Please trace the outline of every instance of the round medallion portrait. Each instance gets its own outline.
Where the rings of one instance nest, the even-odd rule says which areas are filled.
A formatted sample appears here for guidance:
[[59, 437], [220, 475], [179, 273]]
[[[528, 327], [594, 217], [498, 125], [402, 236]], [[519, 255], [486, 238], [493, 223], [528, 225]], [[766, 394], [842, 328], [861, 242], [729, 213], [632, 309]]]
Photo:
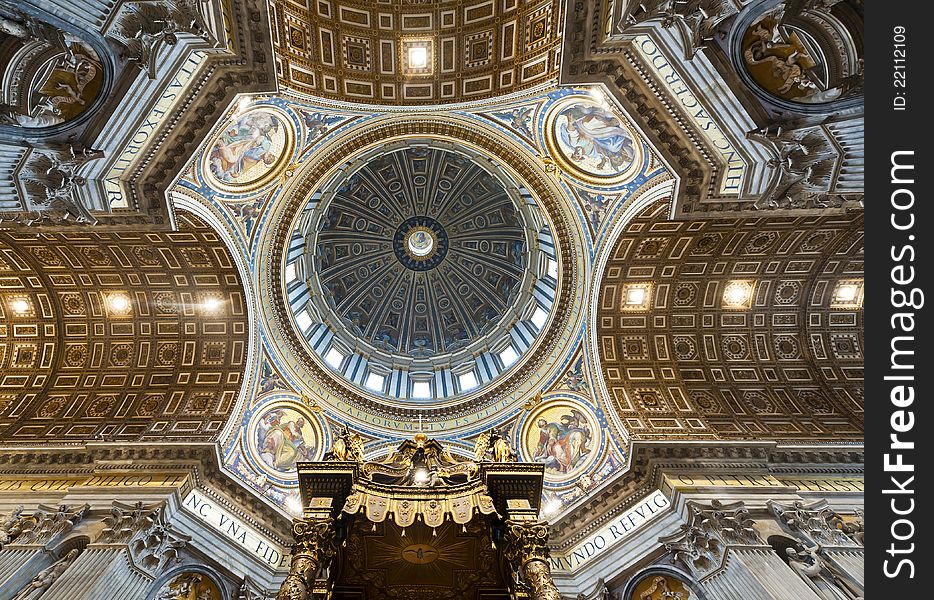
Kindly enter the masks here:
[[222, 595], [217, 585], [210, 577], [203, 573], [188, 571], [180, 574], [162, 586], [156, 595], [154, 600], [221, 600]]
[[560, 100], [550, 109], [546, 123], [546, 142], [550, 153], [567, 172], [585, 181], [601, 184], [613, 184], [622, 182], [635, 176], [643, 161], [642, 147], [637, 137], [624, 122], [623, 118], [608, 104], [603, 104], [586, 95], [574, 95]]
[[577, 403], [566, 401], [558, 401], [545, 403], [529, 418], [525, 425], [521, 438], [527, 460], [545, 464], [545, 478], [550, 481], [563, 481], [578, 475], [593, 462], [600, 449], [600, 431], [597, 419], [590, 410]]
[[277, 477], [294, 476], [297, 462], [314, 461], [321, 453], [322, 437], [317, 420], [307, 414], [298, 403], [278, 403], [257, 412], [250, 422], [247, 432], [247, 441], [251, 456], [260, 468]]
[[295, 133], [287, 116], [279, 110], [262, 105], [232, 119], [219, 133], [205, 156], [204, 171], [207, 182], [213, 187], [226, 192], [244, 192], [256, 189], [271, 181], [281, 170], [289, 160], [294, 148]]

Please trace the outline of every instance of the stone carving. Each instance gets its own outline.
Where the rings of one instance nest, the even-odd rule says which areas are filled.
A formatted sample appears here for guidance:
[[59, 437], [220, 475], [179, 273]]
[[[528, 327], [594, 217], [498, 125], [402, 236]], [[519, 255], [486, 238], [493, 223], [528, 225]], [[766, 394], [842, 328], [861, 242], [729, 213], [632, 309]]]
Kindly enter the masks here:
[[[762, 88], [784, 99], [809, 104], [822, 103], [861, 94], [864, 80], [862, 58], [855, 61], [855, 68], [845, 66], [840, 78], [828, 85], [812, 72], [826, 57], [813, 52], [803, 40], [808, 34], [798, 28], [786, 28], [785, 23], [803, 10], [811, 11], [821, 3], [804, 0], [778, 6], [762, 15], [745, 33], [742, 57], [748, 71]], [[849, 52], [842, 46], [837, 49], [845, 55]], [[820, 6], [819, 10], [828, 11], [829, 7]], [[812, 5], [805, 9], [804, 4]]]
[[846, 521], [839, 515], [835, 513], [829, 518], [828, 523], [837, 530], [842, 532], [860, 546], [864, 545], [864, 534], [863, 511], [856, 509], [856, 519], [853, 521]]
[[598, 594], [597, 596], [597, 600], [621, 600], [619, 595], [612, 592], [611, 591], [605, 580], [601, 577], [598, 581], [597, 590]]
[[673, 556], [675, 560], [686, 565], [698, 579], [720, 569], [728, 545], [762, 545], [763, 541], [755, 529], [743, 502], [724, 504], [715, 498], [708, 506], [692, 500], [686, 503], [689, 514], [687, 524], [682, 525], [680, 532], [658, 539]]
[[335, 552], [334, 541], [335, 532], [332, 519], [323, 515], [314, 518], [293, 520], [292, 532], [295, 542], [292, 547], [292, 555], [289, 573], [283, 582], [277, 595], [277, 600], [310, 600], [313, 587], [319, 571], [328, 565]]
[[23, 588], [14, 596], [10, 600], [35, 600], [41, 597], [52, 585], [68, 568], [74, 561], [79, 553], [79, 549], [72, 549], [56, 562], [52, 565], [42, 570]]
[[725, 32], [720, 31], [720, 24], [738, 12], [734, 4], [724, 0], [651, 0], [647, 2], [629, 3], [617, 27], [618, 32], [624, 32], [634, 26], [653, 21], [661, 20], [662, 28], [675, 28], [681, 39], [685, 52], [685, 59], [690, 60], [711, 41], [718, 36], [723, 37]]
[[264, 589], [259, 587], [249, 576], [245, 576], [243, 581], [239, 589], [236, 600], [266, 600], [270, 597], [268, 592]]
[[26, 128], [48, 127], [67, 121], [84, 112], [98, 95], [103, 76], [103, 64], [95, 49], [83, 41], [50, 25], [14, 9], [0, 9], [0, 31], [19, 40], [19, 50], [10, 47], [11, 56], [19, 54], [19, 59], [13, 61], [5, 75], [9, 88], [4, 95], [4, 103], [0, 105], [0, 124], [15, 125]]
[[23, 515], [23, 506], [19, 505], [11, 512], [9, 516], [5, 517], [0, 525], [0, 549], [15, 539], [22, 532], [24, 525], [28, 518]]
[[108, 36], [123, 45], [125, 49], [123, 57], [143, 70], [150, 79], [156, 79], [157, 59], [161, 47], [177, 45], [180, 34], [189, 34], [199, 37], [212, 44], [216, 41], [208, 28], [199, 10], [200, 0], [164, 0], [160, 2], [125, 2], [121, 8], [122, 15], [115, 21], [116, 25], [108, 32]]
[[774, 128], [770, 126], [747, 134], [749, 138], [759, 141], [772, 149], [773, 157], [766, 162], [774, 172], [772, 183], [752, 207], [756, 209], [768, 209], [789, 208], [794, 209], [817, 208], [838, 208], [847, 204], [852, 205], [860, 201], [860, 195], [834, 193], [831, 188], [834, 170], [839, 159], [838, 153], [820, 126], [788, 127], [780, 125]]
[[54, 48], [61, 51], [67, 52], [67, 46], [63, 32], [57, 28], [41, 21], [23, 12], [5, 5], [0, 11], [0, 32], [25, 41], [36, 41], [49, 44]]
[[854, 540], [843, 530], [841, 517], [830, 508], [826, 500], [821, 500], [808, 504], [798, 500], [789, 505], [770, 500], [767, 504], [770, 510], [778, 519], [786, 529], [802, 538], [808, 543], [826, 546], [854, 546]]
[[207, 575], [196, 572], [185, 572], [175, 577], [164, 585], [157, 593], [155, 600], [221, 600], [221, 594], [215, 583]]
[[640, 596], [639, 600], [684, 600], [685, 596], [682, 592], [678, 592], [671, 589], [668, 578], [661, 576], [655, 576], [652, 581], [649, 588], [644, 591]]
[[95, 224], [99, 221], [85, 204], [77, 190], [87, 184], [86, 178], [78, 174], [78, 170], [89, 161], [104, 157], [101, 151], [74, 145], [36, 148], [29, 159], [28, 168], [24, 170], [21, 179], [32, 203], [38, 209], [19, 216], [16, 221], [25, 225], [50, 224], [64, 225], [75, 224]]
[[529, 589], [531, 600], [561, 600], [561, 595], [553, 581], [549, 561], [548, 539], [549, 531], [547, 522], [507, 519], [506, 524], [504, 556], [516, 573], [522, 573], [524, 585]]
[[491, 429], [479, 436], [475, 445], [475, 461], [479, 462], [487, 460], [487, 455], [491, 453], [493, 462], [513, 462], [517, 461], [517, 455], [504, 432], [495, 429]]
[[825, 560], [819, 555], [820, 547], [816, 545], [799, 551], [790, 547], [786, 549], [789, 564], [792, 568], [819, 597], [824, 600], [853, 600], [862, 596], [861, 591], [853, 588], [847, 576], [842, 573], [830, 562]]
[[40, 505], [29, 521], [23, 523], [22, 531], [15, 541], [17, 545], [31, 544], [38, 545], [45, 545], [61, 535], [70, 531], [86, 514], [91, 507], [87, 504], [74, 509], [66, 505], [55, 507]]
[[191, 538], [173, 530], [172, 525], [166, 521], [164, 504], [145, 505], [141, 502], [131, 505], [114, 501], [110, 516], [104, 519], [105, 527], [96, 543], [101, 544], [126, 544], [135, 565], [153, 574], [161, 570], [166, 563], [179, 560], [179, 550], [187, 545]]

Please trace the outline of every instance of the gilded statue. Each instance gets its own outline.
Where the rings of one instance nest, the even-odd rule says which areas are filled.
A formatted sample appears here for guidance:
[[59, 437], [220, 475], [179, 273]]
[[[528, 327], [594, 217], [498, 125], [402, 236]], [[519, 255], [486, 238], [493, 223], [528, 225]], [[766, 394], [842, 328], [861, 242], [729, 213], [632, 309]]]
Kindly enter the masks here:
[[413, 485], [419, 487], [431, 487], [455, 483], [462, 483], [475, 477], [478, 471], [477, 465], [473, 461], [458, 460], [433, 439], [429, 439], [426, 434], [420, 432], [415, 434], [411, 440], [404, 440], [393, 454], [379, 462], [366, 462], [363, 467], [364, 476], [376, 482], [395, 485]]
[[357, 462], [362, 462], [364, 457], [364, 448], [362, 438], [355, 432], [351, 432], [347, 426], [344, 426], [338, 434], [329, 451], [323, 459], [330, 461]]
[[492, 462], [517, 462], [517, 456], [509, 441], [507, 436], [502, 432], [495, 429], [491, 429], [479, 436], [475, 445], [475, 461], [480, 462], [485, 460], [488, 453], [492, 455]]

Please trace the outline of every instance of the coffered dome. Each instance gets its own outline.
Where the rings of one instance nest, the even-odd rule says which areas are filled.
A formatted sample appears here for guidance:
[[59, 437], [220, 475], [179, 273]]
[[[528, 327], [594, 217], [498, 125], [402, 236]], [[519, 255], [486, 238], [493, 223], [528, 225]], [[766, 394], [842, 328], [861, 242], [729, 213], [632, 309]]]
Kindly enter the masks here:
[[401, 140], [366, 153], [352, 161], [312, 196], [296, 232], [304, 242], [301, 254], [283, 270], [295, 324], [314, 352], [330, 367], [367, 392], [411, 400], [451, 397], [483, 387], [514, 365], [546, 325], [554, 300], [558, 267], [550, 231], [533, 197], [489, 159], [448, 142], [418, 138]]

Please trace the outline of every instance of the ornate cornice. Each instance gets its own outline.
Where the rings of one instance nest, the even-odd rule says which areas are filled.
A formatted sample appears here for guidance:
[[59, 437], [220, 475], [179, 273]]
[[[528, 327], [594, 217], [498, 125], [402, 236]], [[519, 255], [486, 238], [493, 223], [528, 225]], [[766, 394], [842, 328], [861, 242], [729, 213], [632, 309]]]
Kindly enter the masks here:
[[865, 454], [862, 445], [794, 446], [781, 445], [776, 442], [749, 442], [727, 443], [699, 442], [635, 442], [632, 447], [630, 469], [592, 495], [552, 525], [552, 548], [566, 550], [636, 504], [647, 494], [660, 488], [665, 472], [715, 471], [758, 475], [776, 473], [841, 474], [862, 475]]
[[89, 444], [54, 447], [8, 446], [0, 447], [0, 476], [22, 476], [51, 475], [56, 476], [99, 475], [111, 472], [128, 473], [141, 473], [173, 471], [187, 471], [191, 479], [179, 492], [182, 497], [194, 487], [226, 510], [283, 546], [289, 538], [290, 519], [250, 490], [222, 469], [216, 444], [209, 443], [189, 444], [174, 443], [140, 444], [87, 443]]

